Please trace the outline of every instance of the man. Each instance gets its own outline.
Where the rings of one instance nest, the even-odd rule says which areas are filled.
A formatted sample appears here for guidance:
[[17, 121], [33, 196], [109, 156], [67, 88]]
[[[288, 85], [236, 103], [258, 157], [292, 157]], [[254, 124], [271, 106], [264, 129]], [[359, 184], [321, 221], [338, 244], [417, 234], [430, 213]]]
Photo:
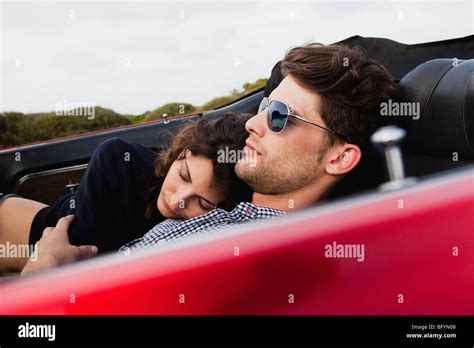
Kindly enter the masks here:
[[[280, 67], [284, 78], [277, 88], [261, 104], [258, 113], [245, 124], [249, 133], [244, 157], [237, 164], [235, 169], [238, 176], [249, 184], [254, 191], [252, 203], [241, 203], [231, 212], [216, 209], [205, 215], [182, 222], [171, 220], [159, 225], [144, 236], [128, 244], [120, 249], [139, 248], [156, 244], [162, 241], [174, 240], [231, 224], [277, 216], [289, 211], [308, 207], [324, 198], [333, 186], [358, 165], [364, 148], [368, 143], [369, 137], [376, 127], [381, 103], [393, 98], [396, 92], [396, 84], [388, 72], [378, 63], [364, 56], [361, 51], [341, 46], [326, 46], [313, 43], [289, 49]], [[25, 273], [94, 255], [98, 251], [92, 246], [70, 246], [67, 236], [67, 227], [72, 218], [67, 217], [60, 220], [55, 229], [45, 230], [45, 234], [38, 244], [38, 262], [28, 262], [23, 271]], [[250, 157], [257, 160], [248, 161], [245, 157]]]

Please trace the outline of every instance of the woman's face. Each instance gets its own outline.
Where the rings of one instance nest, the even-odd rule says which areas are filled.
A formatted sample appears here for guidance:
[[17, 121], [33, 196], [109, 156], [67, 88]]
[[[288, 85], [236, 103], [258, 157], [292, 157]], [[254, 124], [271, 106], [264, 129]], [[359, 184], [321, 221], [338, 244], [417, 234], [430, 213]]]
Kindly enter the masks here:
[[187, 219], [204, 214], [215, 208], [216, 205], [224, 199], [223, 195], [212, 187], [213, 173], [212, 161], [206, 157], [200, 156], [194, 156], [189, 150], [184, 159], [174, 161], [163, 183], [157, 202], [157, 208], [164, 217], [169, 218], [182, 218]]

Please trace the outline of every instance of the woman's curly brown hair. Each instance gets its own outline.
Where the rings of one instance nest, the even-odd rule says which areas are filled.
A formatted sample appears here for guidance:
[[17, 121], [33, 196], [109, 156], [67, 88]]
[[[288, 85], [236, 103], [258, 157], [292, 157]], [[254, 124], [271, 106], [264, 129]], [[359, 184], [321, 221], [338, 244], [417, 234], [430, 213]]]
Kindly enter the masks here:
[[173, 139], [170, 146], [158, 155], [155, 165], [156, 182], [152, 186], [148, 194], [146, 208], [146, 217], [150, 218], [154, 210], [164, 179], [174, 161], [184, 159], [188, 151], [197, 156], [204, 156], [212, 161], [213, 169], [213, 176], [211, 187], [223, 193], [225, 198], [218, 206], [229, 211], [234, 208], [239, 202], [251, 200], [252, 191], [246, 183], [237, 177], [234, 170], [236, 163], [220, 163], [218, 159], [220, 151], [232, 150], [239, 151], [243, 149], [248, 133], [245, 129], [245, 123], [253, 115], [247, 114], [239, 115], [232, 113], [226, 113], [224, 117], [211, 120], [204, 118], [198, 120], [188, 121]]

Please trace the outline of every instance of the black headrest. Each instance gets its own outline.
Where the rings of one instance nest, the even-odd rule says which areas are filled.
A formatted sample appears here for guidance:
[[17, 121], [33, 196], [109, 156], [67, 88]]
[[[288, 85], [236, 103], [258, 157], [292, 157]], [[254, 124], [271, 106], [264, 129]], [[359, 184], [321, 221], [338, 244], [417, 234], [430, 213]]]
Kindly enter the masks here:
[[444, 57], [456, 57], [459, 59], [469, 59], [474, 58], [473, 54], [474, 50], [474, 34], [466, 37], [418, 44], [404, 44], [392, 40], [380, 38], [367, 38], [359, 36], [353, 36], [338, 43], [350, 47], [360, 47], [365, 51], [367, 56], [380, 62], [388, 69], [397, 81], [417, 66], [429, 60]]
[[[399, 95], [398, 102], [403, 103], [419, 103], [419, 117], [405, 116], [400, 116], [398, 124], [407, 130], [407, 144], [411, 152], [431, 156], [450, 158], [457, 152], [459, 159], [474, 159], [474, 59], [461, 61], [456, 59], [436, 59], [421, 64], [403, 77], [399, 83]], [[405, 104], [406, 110], [410, 104]]]

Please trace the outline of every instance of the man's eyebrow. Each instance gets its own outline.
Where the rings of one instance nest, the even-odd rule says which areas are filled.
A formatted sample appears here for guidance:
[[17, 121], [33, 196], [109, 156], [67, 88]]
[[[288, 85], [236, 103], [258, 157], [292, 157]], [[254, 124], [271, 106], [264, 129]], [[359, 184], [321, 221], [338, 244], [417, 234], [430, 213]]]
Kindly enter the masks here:
[[301, 114], [294, 104], [288, 104], [290, 107], [290, 112], [291, 112], [296, 115], [301, 116], [302, 116]]
[[303, 117], [305, 118], [296, 107], [294, 104], [288, 103], [286, 104], [288, 105], [290, 109], [290, 113], [298, 116]]
[[[304, 118], [310, 120], [314, 122], [322, 122], [318, 120], [316, 119], [315, 121], [312, 117], [308, 117], [308, 115], [304, 115], [298, 110], [296, 108], [294, 104], [288, 104], [292, 109], [293, 107], [293, 114]], [[322, 118], [321, 113], [315, 108], [311, 110], [317, 115]], [[322, 119], [323, 122], [324, 124], [324, 122]]]
[[[186, 167], [187, 172], [190, 182], [191, 184], [192, 182], [191, 175], [188, 164], [187, 163], [186, 158], [184, 158], [184, 162]], [[201, 196], [198, 197], [202, 199], [211, 205], [216, 206], [217, 204], [212, 202], [209, 200]]]

